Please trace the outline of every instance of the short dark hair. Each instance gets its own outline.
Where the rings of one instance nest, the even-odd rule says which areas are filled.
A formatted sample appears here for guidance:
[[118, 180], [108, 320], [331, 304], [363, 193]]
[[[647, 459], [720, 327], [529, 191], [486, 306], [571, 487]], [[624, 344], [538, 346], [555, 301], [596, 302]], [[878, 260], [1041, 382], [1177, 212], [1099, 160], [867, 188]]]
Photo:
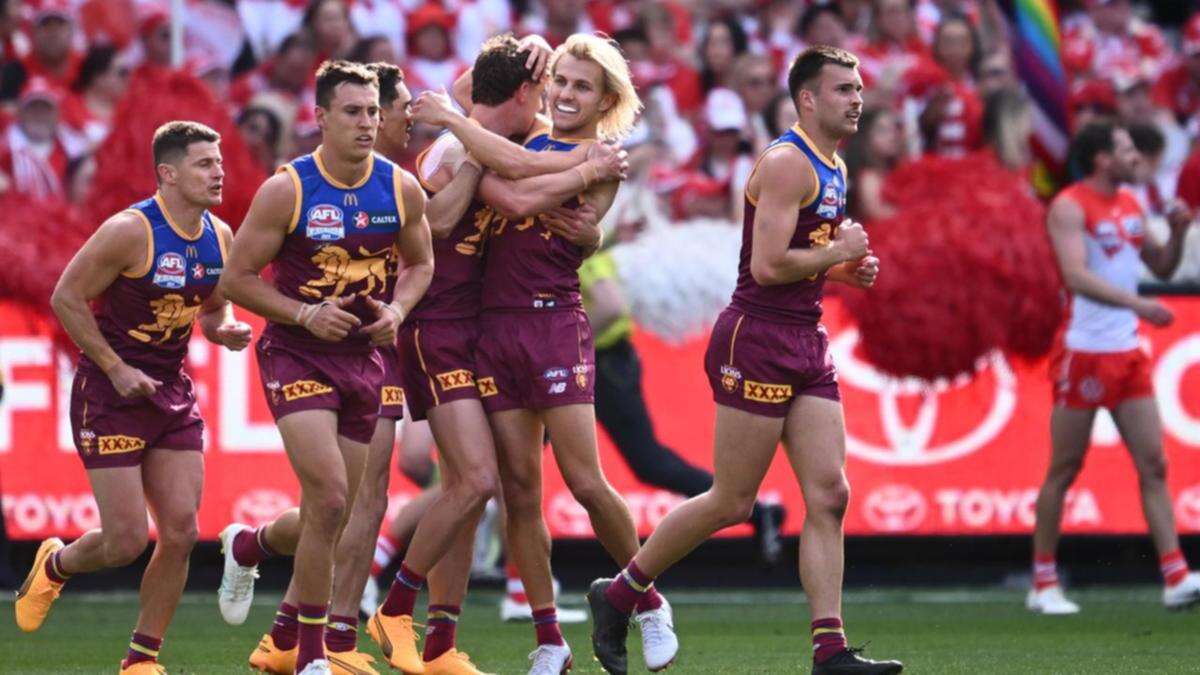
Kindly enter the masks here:
[[89, 48], [80, 65], [77, 76], [72, 84], [72, 90], [79, 93], [83, 93], [91, 86], [93, 82], [109, 70], [116, 59], [118, 51], [113, 47], [106, 44], [99, 44]]
[[845, 24], [845, 20], [838, 6], [832, 3], [830, 4], [814, 4], [809, 6], [802, 14], [797, 23], [795, 33], [801, 36], [805, 36], [818, 19], [825, 14], [829, 14], [835, 17], [840, 23]]
[[1078, 130], [1071, 142], [1069, 154], [1073, 164], [1086, 176], [1091, 175], [1095, 169], [1095, 156], [1104, 153], [1112, 153], [1115, 149], [1114, 133], [1120, 127], [1109, 121], [1091, 121]]
[[1145, 123], [1133, 123], [1128, 126], [1127, 130], [1138, 152], [1144, 156], [1152, 158], [1161, 154], [1165, 148], [1165, 136], [1156, 125]]
[[336, 87], [343, 83], [350, 83], [379, 88], [379, 81], [375, 73], [365, 65], [342, 60], [323, 62], [316, 73], [316, 101], [318, 106], [329, 110]]
[[303, 31], [297, 31], [284, 38], [280, 45], [276, 51], [277, 55], [285, 54], [293, 49], [300, 48], [315, 52], [316, 48], [312, 39], [308, 34]]
[[849, 68], [856, 68], [859, 64], [858, 58], [850, 52], [843, 49], [825, 45], [819, 45], [807, 49], [795, 58], [790, 68], [788, 78], [788, 91], [794, 101], [797, 97], [800, 90], [806, 86], [819, 75], [824, 65], [834, 65]]
[[533, 81], [533, 71], [525, 66], [528, 54], [520, 50], [520, 44], [512, 34], [506, 33], [489, 39], [483, 45], [474, 63], [472, 78], [471, 100], [473, 104], [494, 106], [502, 104], [511, 98], [523, 83]]
[[162, 125], [154, 133], [152, 144], [153, 161], [156, 167], [160, 164], [174, 162], [185, 156], [190, 145], [199, 142], [219, 142], [221, 138], [220, 134], [211, 128], [198, 122], [175, 120]]
[[398, 97], [397, 90], [398, 85], [404, 82], [404, 75], [402, 69], [394, 64], [382, 61], [368, 64], [368, 68], [374, 72], [378, 78], [380, 106], [386, 109], [391, 108]]
[[937, 25], [932, 43], [931, 50], [935, 47], [943, 32], [948, 26], [957, 23], [966, 27], [970, 37], [972, 48], [968, 63], [969, 72], [973, 77], [978, 76], [980, 65], [985, 55], [983, 49], [981, 37], [977, 28], [966, 15], [958, 12], [953, 12], [944, 16]]
[[357, 40], [347, 56], [347, 60], [359, 63], [369, 64], [368, 59], [372, 50], [376, 44], [389, 42], [389, 38], [382, 35], [372, 35], [374, 36], [362, 37]]

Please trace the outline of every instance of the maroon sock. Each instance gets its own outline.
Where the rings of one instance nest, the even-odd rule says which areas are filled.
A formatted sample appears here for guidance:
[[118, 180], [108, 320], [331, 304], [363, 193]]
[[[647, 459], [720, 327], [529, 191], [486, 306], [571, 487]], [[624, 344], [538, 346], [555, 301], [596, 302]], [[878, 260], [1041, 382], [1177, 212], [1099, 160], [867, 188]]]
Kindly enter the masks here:
[[285, 651], [295, 648], [297, 644], [299, 627], [298, 620], [298, 608], [284, 601], [277, 611], [270, 633], [271, 638], [278, 649]]
[[242, 530], [235, 535], [232, 546], [234, 560], [243, 567], [254, 567], [264, 560], [278, 554], [269, 545], [266, 540], [266, 531], [267, 525], [263, 525], [256, 530]]
[[301, 603], [298, 608], [298, 615], [297, 620], [299, 624], [298, 651], [296, 667], [296, 672], [301, 672], [310, 662], [325, 658], [324, 645], [324, 630], [327, 622], [326, 605], [313, 605]]
[[162, 638], [156, 638], [136, 632], [134, 632], [125, 659], [122, 664], [122, 668], [144, 661], [156, 661], [162, 642]]
[[537, 638], [537, 645], [566, 645], [557, 617], [556, 609], [554, 605], [540, 609], [534, 610], [532, 614]]
[[647, 589], [645, 593], [639, 598], [635, 606], [635, 610], [638, 614], [659, 609], [663, 603], [663, 598], [652, 584]]
[[325, 631], [325, 648], [331, 652], [340, 652], [355, 651], [357, 646], [357, 628], [358, 620], [356, 616], [331, 615]]
[[406, 563], [402, 563], [398, 572], [385, 600], [380, 609], [384, 616], [399, 616], [403, 615], [412, 616], [418, 592], [425, 582], [425, 577], [411, 570]]
[[812, 624], [812, 638], [814, 649], [813, 659], [815, 664], [821, 664], [847, 648], [847, 644], [843, 629], [843, 624], [840, 618], [831, 618], [816, 619]]
[[71, 576], [64, 572], [61, 563], [60, 556], [62, 549], [60, 549], [46, 559], [44, 566], [45, 572], [52, 582], [61, 584], [66, 582]]
[[441, 605], [429, 605], [427, 613], [427, 626], [422, 660], [427, 662], [432, 661], [455, 647], [457, 622], [461, 611], [461, 606]]
[[[609, 586], [605, 594], [610, 604], [624, 614], [631, 614], [641, 598], [651, 587], [653, 580], [642, 572], [634, 561], [631, 561], [627, 567], [619, 574]], [[661, 597], [658, 602], [661, 606]]]

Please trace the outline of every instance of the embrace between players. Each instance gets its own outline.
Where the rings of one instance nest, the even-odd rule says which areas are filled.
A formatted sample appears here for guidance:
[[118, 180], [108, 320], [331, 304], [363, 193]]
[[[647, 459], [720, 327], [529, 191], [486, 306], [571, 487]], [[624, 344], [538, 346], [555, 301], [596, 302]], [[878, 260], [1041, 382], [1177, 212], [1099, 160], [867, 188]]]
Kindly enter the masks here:
[[[718, 406], [713, 489], [676, 508], [641, 548], [628, 508], [600, 470], [595, 432], [593, 338], [580, 301], [578, 266], [602, 244], [600, 225], [628, 168], [616, 143], [633, 129], [640, 106], [625, 60], [612, 41], [578, 33], [554, 51], [539, 38], [493, 37], [455, 90], [464, 117], [443, 92], [412, 101], [399, 68], [388, 64], [324, 63], [317, 75], [317, 115], [323, 142], [315, 152], [288, 163], [261, 186], [236, 236], [207, 210], [220, 203], [223, 177], [218, 134], [196, 122], [170, 122], [152, 141], [158, 192], [106, 221], [69, 264], [54, 294], [54, 310], [83, 352], [71, 399], [72, 432], [100, 508], [102, 527], [65, 546], [57, 537], [44, 541], [14, 609], [22, 630], [37, 630], [70, 575], [132, 563], [148, 544], [146, 509], [156, 521], [158, 540], [142, 581], [140, 614], [121, 673], [162, 673], [157, 655], [185, 582], [203, 479], [201, 421], [183, 361], [194, 322], [211, 342], [239, 351], [251, 342], [250, 328], [232, 317], [231, 301], [268, 320], [255, 348], [264, 391], [301, 489], [301, 506], [256, 529], [233, 523], [220, 534], [226, 563], [219, 596], [222, 615], [235, 626], [247, 618], [258, 563], [271, 555], [293, 555], [294, 573], [272, 627], [249, 657], [252, 667], [273, 673], [375, 673], [371, 657], [357, 650], [357, 608], [384, 513], [389, 461], [402, 408], [431, 424], [444, 473], [444, 489], [416, 528], [393, 586], [365, 627], [392, 666], [407, 674], [481, 673], [456, 646], [456, 622], [466, 593], [473, 530], [489, 498], [503, 492], [509, 548], [531, 602], [537, 639], [530, 674], [557, 675], [572, 667], [572, 654], [558, 626], [550, 568], [550, 538], [541, 511], [541, 454], [547, 433], [567, 486], [588, 514], [598, 539], [623, 571], [591, 585], [594, 654], [609, 673], [626, 673], [625, 637], [631, 617], [640, 625], [647, 668], [665, 669], [679, 651], [670, 608], [652, 580], [718, 529], [746, 520], [765, 472], [781, 440], [805, 496], [806, 518], [801, 540], [800, 576], [811, 603], [815, 673], [895, 673], [900, 663], [869, 661], [847, 646], [841, 623], [842, 517], [848, 499], [841, 404], [820, 316], [825, 279], [869, 288], [879, 270], [861, 225], [844, 220], [846, 173], [836, 145], [857, 129], [862, 87], [854, 55], [820, 46], [798, 56], [787, 79], [801, 121], [765, 150], [748, 182], [739, 278], [732, 302], [715, 325], [705, 365]], [[448, 129], [417, 161], [415, 176], [395, 165], [413, 119]], [[424, 649], [418, 652], [413, 616], [417, 595], [428, 579], [429, 603]]]

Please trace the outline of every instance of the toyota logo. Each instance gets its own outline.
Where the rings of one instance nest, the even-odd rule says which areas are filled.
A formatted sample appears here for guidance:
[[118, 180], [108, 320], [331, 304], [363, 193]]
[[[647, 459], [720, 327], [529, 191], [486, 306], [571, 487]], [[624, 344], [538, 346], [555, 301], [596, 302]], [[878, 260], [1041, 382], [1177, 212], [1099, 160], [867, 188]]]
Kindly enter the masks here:
[[[970, 454], [993, 441], [1009, 422], [1016, 406], [1015, 377], [1003, 356], [997, 352], [987, 358], [975, 376], [930, 384], [913, 378], [898, 379], [884, 374], [853, 354], [860, 338], [857, 328], [848, 328], [831, 340], [830, 351], [837, 366], [844, 395], [851, 396], [864, 393], [877, 398], [879, 409], [877, 428], [866, 428], [875, 422], [869, 419], [852, 418], [848, 421], [846, 442], [848, 454], [877, 464], [909, 466], [940, 463]], [[961, 404], [956, 408], [956, 417], [976, 416], [963, 428], [955, 428], [956, 419], [939, 425], [939, 403], [949, 396]], [[905, 416], [902, 404], [914, 401], [917, 405]]]
[[923, 523], [927, 512], [927, 504], [923, 495], [916, 489], [907, 485], [891, 484], [874, 489], [863, 502], [864, 516], [869, 525], [877, 531], [889, 533], [901, 533], [914, 531]]
[[232, 507], [232, 517], [235, 522], [246, 524], [252, 527], [256, 527], [269, 522], [294, 505], [293, 499], [287, 494], [281, 491], [272, 489], [253, 489], [241, 495], [234, 503]]

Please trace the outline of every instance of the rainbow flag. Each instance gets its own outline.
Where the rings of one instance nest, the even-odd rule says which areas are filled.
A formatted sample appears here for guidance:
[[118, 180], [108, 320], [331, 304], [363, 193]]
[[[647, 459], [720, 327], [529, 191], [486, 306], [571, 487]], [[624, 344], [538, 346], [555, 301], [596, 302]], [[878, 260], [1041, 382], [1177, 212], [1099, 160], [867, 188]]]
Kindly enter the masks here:
[[1033, 117], [1034, 151], [1039, 161], [1034, 173], [1035, 186], [1042, 195], [1053, 191], [1055, 180], [1064, 165], [1069, 140], [1068, 103], [1068, 82], [1061, 56], [1062, 41], [1057, 0], [1002, 0], [1000, 4], [1009, 21], [1012, 53], [1017, 74], [1023, 82], [1031, 98]]

